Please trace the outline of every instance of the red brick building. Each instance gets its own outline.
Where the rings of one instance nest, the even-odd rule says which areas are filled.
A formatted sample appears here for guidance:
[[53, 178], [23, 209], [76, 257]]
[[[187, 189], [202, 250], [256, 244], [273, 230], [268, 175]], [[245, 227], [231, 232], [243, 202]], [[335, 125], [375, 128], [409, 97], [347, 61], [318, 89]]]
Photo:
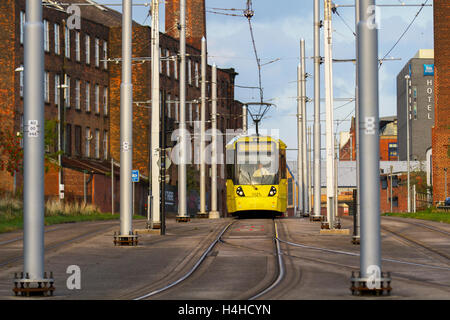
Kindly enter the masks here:
[[[45, 41], [45, 119], [58, 121], [58, 109], [61, 91], [58, 86], [63, 83], [69, 87], [65, 89], [63, 113], [64, 131], [63, 178], [62, 182], [65, 186], [65, 198], [71, 200], [86, 200], [99, 206], [103, 212], [111, 210], [111, 157], [117, 164], [120, 159], [119, 149], [120, 129], [121, 26], [122, 14], [102, 6], [81, 6], [81, 28], [77, 30], [64, 29], [62, 20], [68, 20], [67, 7], [44, 4], [43, 12]], [[22, 87], [22, 73], [14, 71], [23, 64], [23, 28], [25, 9], [25, 0], [5, 0], [0, 3], [0, 30], [6, 40], [0, 43], [0, 98], [3, 103], [0, 110], [1, 131], [13, 136], [21, 130], [23, 110]], [[133, 97], [134, 101], [133, 138], [134, 151], [132, 168], [141, 170], [141, 182], [136, 189], [136, 206], [141, 213], [147, 198], [148, 182], [150, 111], [146, 102], [151, 99], [151, 67], [148, 61], [133, 63]], [[218, 69], [218, 129], [224, 132], [226, 128], [234, 129], [242, 127], [241, 104], [234, 100], [234, 81], [236, 74], [233, 69]], [[166, 113], [169, 131], [167, 140], [170, 146], [170, 131], [176, 129], [179, 116], [179, 61], [175, 59], [161, 62], [160, 82], [168, 101]], [[198, 48], [188, 45], [187, 75], [186, 118], [189, 129], [193, 129], [194, 121], [199, 120], [200, 76], [200, 52]], [[150, 27], [133, 23], [133, 57], [150, 57]], [[58, 197], [58, 166], [51, 166], [45, 177], [45, 197]], [[165, 34], [160, 34], [160, 55], [178, 57], [178, 41]], [[0, 171], [0, 191], [12, 191], [13, 177], [5, 171]], [[225, 210], [225, 181], [219, 178], [219, 209]], [[115, 208], [119, 208], [119, 169], [116, 164], [115, 175]], [[177, 182], [177, 168], [173, 165], [170, 170], [170, 184], [175, 186]], [[198, 176], [198, 166], [191, 166], [192, 175]], [[48, 146], [48, 152], [56, 151], [56, 143]], [[68, 0], [63, 3], [79, 3], [87, 0]], [[193, 44], [192, 33], [188, 33], [187, 42]], [[118, 63], [105, 61], [109, 58], [119, 58]], [[188, 21], [188, 29], [190, 23], [198, 23], [195, 18]], [[219, 166], [219, 175], [223, 177], [223, 167]], [[210, 106], [208, 102], [207, 121], [210, 116]], [[188, 12], [196, 12], [190, 6], [188, 1]], [[18, 173], [18, 186], [23, 181]], [[208, 80], [212, 69], [208, 65]], [[208, 84], [207, 97], [211, 94]]]
[[[444, 169], [450, 168], [450, 22], [450, 1], [435, 1], [433, 5], [434, 15], [435, 76], [434, 74], [435, 84], [435, 122], [432, 131], [432, 162], [433, 166], [432, 171], [433, 199], [435, 203], [444, 200], [445, 186], [445, 174]], [[450, 190], [450, 179], [447, 179], [447, 190]]]
[[[379, 133], [380, 141], [380, 161], [393, 161], [398, 160], [397, 135], [397, 122], [396, 117], [381, 117], [380, 120], [380, 129]], [[348, 136], [346, 137], [346, 141], [341, 141], [339, 153], [339, 159], [342, 161], [352, 161], [356, 160], [356, 153], [355, 124], [355, 119], [356, 118], [352, 117], [350, 130]], [[341, 139], [345, 136], [341, 135]]]

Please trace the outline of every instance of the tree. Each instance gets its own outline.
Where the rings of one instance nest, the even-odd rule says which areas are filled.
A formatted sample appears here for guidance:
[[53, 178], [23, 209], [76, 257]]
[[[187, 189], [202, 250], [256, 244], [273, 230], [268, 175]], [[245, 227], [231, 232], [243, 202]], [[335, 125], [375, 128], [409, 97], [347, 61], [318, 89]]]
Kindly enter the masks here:
[[[23, 172], [23, 148], [21, 145], [22, 133], [13, 134], [13, 131], [9, 130], [0, 131], [0, 149], [5, 157], [0, 158], [0, 170], [9, 172], [13, 176], [15, 172]], [[44, 156], [45, 160], [45, 172], [49, 170], [50, 163], [55, 166], [59, 166], [55, 161], [59, 153], [58, 151], [54, 151], [58, 135], [57, 128], [58, 120], [45, 120], [44, 131], [44, 142], [50, 151], [51, 152], [45, 152]]]

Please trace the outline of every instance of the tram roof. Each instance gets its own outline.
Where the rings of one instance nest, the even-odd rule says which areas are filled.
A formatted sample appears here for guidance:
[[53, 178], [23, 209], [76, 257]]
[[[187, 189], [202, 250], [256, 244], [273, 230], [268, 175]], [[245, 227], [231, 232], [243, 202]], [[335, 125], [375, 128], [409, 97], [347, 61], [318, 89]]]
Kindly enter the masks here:
[[253, 134], [251, 135], [239, 135], [235, 137], [228, 142], [226, 146], [226, 149], [234, 149], [237, 142], [248, 142], [259, 141], [271, 141], [275, 142], [280, 149], [285, 149], [286, 145], [281, 139], [277, 139], [270, 136], [265, 136]]

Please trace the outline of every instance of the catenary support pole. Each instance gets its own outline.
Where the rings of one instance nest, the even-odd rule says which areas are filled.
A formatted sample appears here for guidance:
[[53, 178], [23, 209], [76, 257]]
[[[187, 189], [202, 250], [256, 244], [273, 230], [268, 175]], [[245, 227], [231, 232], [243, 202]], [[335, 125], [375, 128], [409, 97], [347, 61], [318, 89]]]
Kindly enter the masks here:
[[151, 225], [153, 229], [160, 229], [161, 225], [160, 212], [160, 169], [158, 164], [160, 157], [160, 77], [160, 60], [159, 37], [159, 0], [152, 0], [152, 35], [151, 39], [152, 43], [151, 51], [152, 57], [151, 63], [152, 63], [151, 73], [152, 79], [151, 85], [152, 85], [151, 103], [152, 107], [151, 112], [151, 195], [152, 203], [151, 207], [152, 213], [152, 220]]
[[247, 111], [247, 106], [243, 105], [242, 108], [242, 115], [243, 119], [242, 124], [243, 133], [246, 134], [247, 134], [248, 130], [248, 121], [247, 116], [248, 118]]
[[302, 124], [303, 120], [302, 107], [302, 103], [303, 95], [301, 81], [302, 83], [302, 74], [301, 63], [299, 63], [297, 69], [297, 174], [297, 180], [299, 187], [299, 203], [298, 208], [299, 214], [304, 215], [304, 198], [303, 188], [304, 190], [303, 181], [303, 160], [302, 145], [303, 137]]
[[[356, 58], [355, 69], [355, 129], [355, 135], [356, 175], [356, 187], [357, 191], [356, 196], [356, 209], [354, 223], [354, 230], [352, 238], [352, 244], [360, 244], [360, 164], [359, 141], [359, 115], [360, 109], [358, 93], [358, 56], [359, 58], [358, 49], [358, 35], [357, 35], [355, 41], [355, 54]], [[358, 24], [360, 20], [360, 13], [359, 9], [360, 5], [359, 0], [355, 0], [355, 29], [356, 34], [358, 34]]]
[[132, 106], [133, 95], [131, 62], [132, 58], [132, 0], [123, 0], [122, 17], [122, 71], [120, 121], [120, 134], [121, 138], [120, 161], [120, 236], [132, 235], [132, 214], [133, 208], [131, 171], [132, 173], [132, 154], [133, 150], [132, 135], [132, 117], [133, 113]]
[[112, 157], [111, 158], [111, 213], [113, 214], [115, 213], [114, 202], [115, 198], [114, 200], [114, 161]]
[[187, 147], [190, 145], [190, 141], [186, 141], [186, 123], [185, 119], [186, 109], [186, 0], [180, 0], [180, 79], [180, 93], [179, 97], [180, 101], [180, 114], [179, 128], [180, 132], [179, 137], [179, 142], [180, 148], [179, 148], [178, 181], [178, 214], [176, 220], [179, 222], [188, 222], [190, 219], [187, 213], [187, 205], [186, 194], [187, 190], [186, 181]]
[[411, 76], [407, 75], [405, 77], [406, 81], [405, 86], [406, 108], [406, 136], [407, 162], [407, 212], [411, 212], [411, 201], [410, 178], [410, 109], [409, 111], [410, 105], [410, 77]]
[[332, 72], [333, 74], [332, 59], [332, 33], [331, 10], [331, 0], [324, 0], [324, 47], [325, 91], [326, 117], [326, 151], [327, 195], [327, 222], [324, 226], [334, 230], [335, 205], [334, 198], [335, 198], [334, 181], [335, 172], [334, 167], [334, 151], [333, 100], [333, 79]]
[[[367, 289], [372, 290], [380, 289], [390, 291], [389, 283], [381, 271], [381, 247], [380, 224], [380, 194], [379, 181], [380, 177], [379, 162], [379, 111], [378, 70], [378, 33], [375, 21], [375, 0], [360, 0], [360, 21], [358, 25], [358, 73], [360, 116], [360, 163], [361, 223], [360, 264], [360, 272], [357, 281], [352, 276], [352, 292], [361, 292]], [[382, 282], [385, 289], [381, 289]]]
[[309, 207], [308, 192], [308, 182], [307, 175], [308, 177], [307, 158], [307, 137], [306, 126], [307, 120], [306, 105], [307, 101], [306, 88], [306, 77], [307, 79], [306, 70], [305, 42], [302, 38], [300, 42], [301, 72], [301, 87], [302, 97], [301, 101], [302, 117], [302, 140], [301, 144], [302, 156], [302, 164], [303, 172], [302, 176], [303, 180], [303, 187], [302, 191], [303, 197], [303, 208], [304, 214], [309, 215], [310, 213]]
[[215, 64], [213, 64], [212, 69], [212, 81], [211, 85], [212, 101], [211, 119], [212, 125], [212, 132], [211, 165], [211, 210], [209, 214], [209, 219], [215, 219], [220, 218], [220, 214], [217, 210], [217, 131], [216, 133], [217, 127], [217, 69]]
[[24, 155], [24, 189], [23, 193], [24, 219], [24, 240], [23, 244], [24, 258], [24, 276], [36, 281], [44, 278], [44, 90], [43, 86], [44, 72], [44, 62], [42, 8], [41, 0], [26, 0], [26, 18], [24, 40]]
[[207, 215], [206, 208], [206, 168], [205, 145], [206, 137], [205, 132], [206, 110], [206, 78], [207, 56], [206, 40], [205, 37], [202, 37], [201, 44], [201, 122], [200, 127], [201, 125], [200, 158], [200, 211], [198, 215], [202, 217]]
[[314, 211], [313, 220], [321, 220], [321, 136], [320, 113], [320, 66], [321, 62], [320, 49], [320, 29], [321, 25], [320, 18], [320, 0], [314, 0]]

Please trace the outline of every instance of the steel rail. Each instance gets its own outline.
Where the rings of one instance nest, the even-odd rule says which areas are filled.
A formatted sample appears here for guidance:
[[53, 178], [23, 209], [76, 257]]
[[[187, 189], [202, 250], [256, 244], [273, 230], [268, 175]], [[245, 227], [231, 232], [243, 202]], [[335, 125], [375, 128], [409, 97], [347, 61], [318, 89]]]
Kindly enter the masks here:
[[[304, 244], [294, 243], [286, 240], [278, 239], [279, 241], [287, 244], [290, 245], [307, 249], [308, 249], [327, 252], [331, 253], [347, 255], [352, 256], [358, 256], [359, 258], [360, 254], [359, 253], [349, 252], [324, 248], [305, 245]], [[422, 267], [437, 269], [445, 270], [450, 271], [450, 267], [446, 267], [424, 264], [422, 264], [387, 258], [382, 258], [382, 261], [397, 263]]]
[[276, 251], [278, 263], [278, 276], [276, 280], [268, 287], [259, 293], [249, 298], [249, 300], [254, 300], [262, 296], [270, 291], [276, 287], [281, 282], [285, 275], [285, 268], [282, 256], [282, 254], [280, 246], [280, 241], [278, 237], [277, 225], [275, 221], [274, 224], [275, 232], [275, 236], [274, 240], [276, 244]]
[[210, 245], [205, 251], [193, 267], [184, 275], [180, 278], [173, 282], [159, 289], [152, 291], [151, 292], [133, 299], [134, 300], [142, 300], [167, 290], [175, 286], [185, 280], [190, 276], [192, 275], [194, 271], [196, 271], [201, 264], [205, 259], [210, 252], [220, 240], [223, 235], [235, 221], [234, 221], [230, 223], [220, 232], [220, 233], [217, 237]]

